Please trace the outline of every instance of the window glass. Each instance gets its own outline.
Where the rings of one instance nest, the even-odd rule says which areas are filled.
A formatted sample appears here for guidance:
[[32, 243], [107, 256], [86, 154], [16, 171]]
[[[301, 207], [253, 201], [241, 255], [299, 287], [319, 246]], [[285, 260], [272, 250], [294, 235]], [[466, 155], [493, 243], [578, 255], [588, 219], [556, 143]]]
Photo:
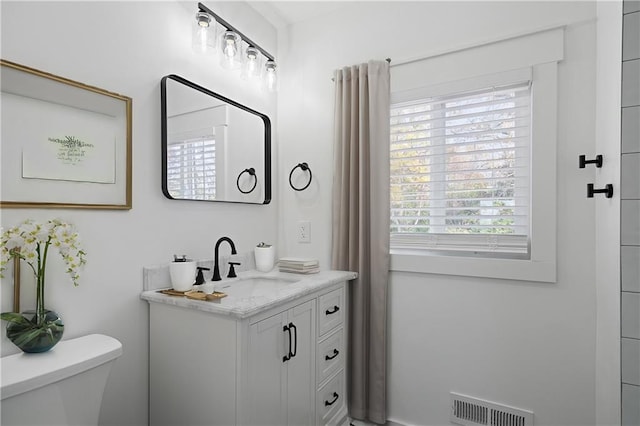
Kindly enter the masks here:
[[391, 207], [391, 248], [418, 248], [460, 253], [526, 255], [529, 249], [530, 211], [530, 182], [531, 86], [528, 81], [523, 83], [396, 103], [391, 105], [390, 173]]
[[183, 140], [169, 144], [167, 158], [167, 184], [169, 192], [177, 198], [184, 198], [196, 200], [215, 200], [216, 196], [215, 167], [216, 158], [215, 141], [214, 135]]

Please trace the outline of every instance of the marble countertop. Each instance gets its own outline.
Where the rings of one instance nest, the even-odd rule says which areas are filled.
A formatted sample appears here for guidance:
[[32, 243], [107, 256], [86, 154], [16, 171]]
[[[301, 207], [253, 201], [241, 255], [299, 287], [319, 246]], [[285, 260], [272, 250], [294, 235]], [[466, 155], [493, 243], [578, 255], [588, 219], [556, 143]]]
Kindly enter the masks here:
[[[263, 273], [253, 270], [238, 273], [238, 278], [226, 278], [221, 281], [216, 282], [217, 288], [232, 286], [236, 282], [251, 278], [262, 278], [281, 279], [289, 281], [297, 280], [272, 292], [249, 297], [234, 297], [231, 290], [228, 296], [215, 301], [203, 301], [177, 296], [172, 296], [159, 293], [157, 289], [145, 291], [140, 295], [141, 299], [151, 302], [167, 304], [217, 314], [230, 316], [241, 319], [255, 315], [277, 306], [339, 283], [357, 278], [357, 272], [326, 270], [315, 274], [305, 275], [274, 271], [267, 273]], [[169, 284], [163, 288], [170, 288]]]

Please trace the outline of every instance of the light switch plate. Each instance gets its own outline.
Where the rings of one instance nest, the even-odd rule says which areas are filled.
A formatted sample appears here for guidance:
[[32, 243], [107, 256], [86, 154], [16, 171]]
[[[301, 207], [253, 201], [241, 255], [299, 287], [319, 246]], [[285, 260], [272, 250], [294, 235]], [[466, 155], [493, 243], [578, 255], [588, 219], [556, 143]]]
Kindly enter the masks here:
[[297, 231], [298, 238], [298, 242], [303, 243], [310, 243], [310, 221], [302, 220], [298, 222]]

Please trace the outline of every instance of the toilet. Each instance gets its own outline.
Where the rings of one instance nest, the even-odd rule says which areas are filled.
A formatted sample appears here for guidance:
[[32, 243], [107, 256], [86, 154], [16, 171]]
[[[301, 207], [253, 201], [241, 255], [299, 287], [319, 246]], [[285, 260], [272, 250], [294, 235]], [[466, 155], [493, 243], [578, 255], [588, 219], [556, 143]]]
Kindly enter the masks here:
[[0, 370], [1, 382], [0, 398], [1, 426], [23, 425], [76, 425], [80, 426], [97, 425], [104, 390], [113, 361], [122, 354], [122, 344], [116, 339], [102, 334], [92, 334], [83, 337], [62, 341], [51, 350], [44, 353], [29, 354], [21, 353], [1, 358]]

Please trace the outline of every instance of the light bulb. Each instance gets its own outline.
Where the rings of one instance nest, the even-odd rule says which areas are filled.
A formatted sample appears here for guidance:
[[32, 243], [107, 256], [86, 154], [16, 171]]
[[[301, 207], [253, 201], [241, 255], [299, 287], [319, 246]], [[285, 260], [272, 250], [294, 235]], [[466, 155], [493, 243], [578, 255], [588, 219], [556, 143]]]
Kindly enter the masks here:
[[260, 77], [261, 67], [261, 59], [260, 54], [257, 48], [250, 46], [248, 46], [245, 51], [243, 57], [243, 68], [241, 74], [241, 78], [246, 79], [251, 78]]
[[195, 22], [193, 28], [192, 41], [192, 45], [195, 51], [202, 53], [215, 51], [215, 20], [212, 15], [205, 12], [197, 12]]
[[212, 17], [208, 14], [204, 12], [199, 12], [196, 17], [198, 25], [202, 27], [209, 27], [210, 22]]
[[235, 56], [237, 52], [237, 48], [234, 40], [228, 39], [226, 39], [224, 50], [224, 54], [229, 57], [233, 57]]
[[221, 64], [224, 68], [233, 69], [237, 68], [241, 65], [239, 51], [241, 39], [237, 33], [228, 30], [222, 34], [221, 41], [221, 47], [222, 55], [220, 55]]
[[207, 27], [200, 27], [197, 33], [198, 42], [199, 50], [203, 52], [207, 51], [207, 46], [208, 34]]
[[253, 55], [248, 55], [246, 59], [247, 63], [247, 67], [250, 74], [254, 73], [257, 67], [257, 56]]
[[276, 67], [277, 69], [276, 63], [272, 60], [268, 60], [265, 65], [265, 68], [263, 78], [264, 85], [267, 91], [272, 92], [276, 91], [277, 87], [277, 74]]

